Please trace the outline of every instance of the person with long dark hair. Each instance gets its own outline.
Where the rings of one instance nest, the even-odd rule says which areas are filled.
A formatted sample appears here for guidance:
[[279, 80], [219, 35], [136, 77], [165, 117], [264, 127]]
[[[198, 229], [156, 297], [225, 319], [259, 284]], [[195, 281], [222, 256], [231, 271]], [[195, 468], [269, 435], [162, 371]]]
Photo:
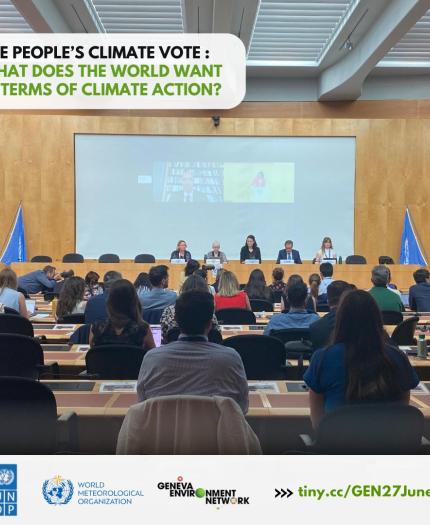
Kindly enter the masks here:
[[240, 255], [240, 262], [243, 263], [247, 260], [258, 260], [261, 264], [261, 254], [260, 249], [257, 245], [257, 243], [254, 235], [248, 235], [246, 239], [245, 245], [241, 248]]
[[416, 387], [419, 382], [417, 375], [404, 353], [387, 342], [380, 311], [375, 301], [368, 292], [361, 290], [354, 290], [343, 294], [336, 316], [336, 323], [331, 345], [314, 353], [309, 367], [303, 378], [310, 389], [311, 420], [315, 429], [325, 413], [343, 405], [367, 402], [400, 402], [408, 404], [410, 396], [410, 390]]
[[106, 301], [106, 307], [108, 315], [108, 319], [104, 321], [96, 321], [91, 327], [89, 341], [91, 346], [96, 346], [108, 344], [124, 344], [140, 346], [148, 350], [154, 348], [155, 344], [149, 324], [142, 319], [142, 309], [134, 285], [129, 281], [125, 279], [118, 279], [113, 282], [109, 289], [109, 294]]
[[245, 288], [249, 299], [256, 299], [265, 300], [271, 303], [274, 303], [274, 295], [272, 290], [267, 285], [263, 271], [259, 269], [254, 269], [249, 276], [248, 282]]
[[65, 316], [75, 314], [80, 314], [85, 312], [87, 302], [84, 298], [86, 285], [85, 280], [80, 277], [73, 276], [66, 279], [65, 280], [59, 296], [56, 312], [57, 319], [61, 319]]

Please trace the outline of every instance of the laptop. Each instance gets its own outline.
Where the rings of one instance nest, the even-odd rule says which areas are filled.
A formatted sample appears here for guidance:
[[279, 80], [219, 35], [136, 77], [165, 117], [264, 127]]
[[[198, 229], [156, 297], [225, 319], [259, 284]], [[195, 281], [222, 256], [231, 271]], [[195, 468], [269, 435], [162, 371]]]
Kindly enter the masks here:
[[36, 300], [27, 299], [25, 300], [27, 311], [28, 311], [30, 315], [34, 315], [36, 308]]
[[156, 347], [162, 346], [161, 345], [162, 334], [161, 331], [161, 326], [159, 325], [151, 325], [151, 330], [154, 340]]
[[402, 293], [401, 295], [401, 299], [403, 304], [405, 307], [409, 307], [409, 294], [407, 293]]

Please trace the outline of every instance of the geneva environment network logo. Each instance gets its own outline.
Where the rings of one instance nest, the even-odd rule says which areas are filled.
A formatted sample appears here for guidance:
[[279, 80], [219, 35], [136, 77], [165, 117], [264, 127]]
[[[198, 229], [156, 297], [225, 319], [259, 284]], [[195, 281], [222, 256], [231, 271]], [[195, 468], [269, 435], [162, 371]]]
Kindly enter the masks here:
[[71, 481], [63, 478], [59, 474], [53, 478], [48, 480], [43, 483], [42, 490], [43, 496], [46, 502], [51, 505], [63, 505], [67, 504], [71, 501], [74, 491], [73, 485]]
[[0, 517], [7, 516], [17, 516], [17, 464], [0, 464]]

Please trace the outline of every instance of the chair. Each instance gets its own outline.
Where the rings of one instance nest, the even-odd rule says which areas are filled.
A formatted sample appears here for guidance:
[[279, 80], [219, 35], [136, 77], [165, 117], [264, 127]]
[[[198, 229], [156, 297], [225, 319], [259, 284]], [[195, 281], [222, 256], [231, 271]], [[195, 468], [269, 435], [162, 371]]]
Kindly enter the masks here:
[[251, 308], [253, 312], [259, 312], [263, 311], [268, 312], [273, 312], [273, 304], [269, 301], [258, 299], [251, 299], [250, 302]]
[[14, 377], [0, 377], [0, 418], [3, 423], [0, 435], [0, 449], [3, 454], [15, 455], [20, 454], [50, 454], [58, 452], [77, 452], [78, 448], [77, 417], [75, 413], [70, 412], [64, 414], [57, 419], [57, 407], [54, 395], [46, 385], [30, 379]]
[[330, 307], [329, 307], [328, 303], [317, 303], [316, 310], [318, 312], [328, 312], [330, 311]]
[[283, 292], [278, 290], [274, 290], [276, 291], [273, 291], [274, 301], [274, 303], [281, 303], [282, 295], [283, 297]]
[[142, 347], [129, 345], [113, 344], [111, 345], [102, 345], [91, 348], [87, 353], [85, 358], [87, 375], [100, 379], [137, 379], [143, 358], [146, 352]]
[[58, 324], [84, 324], [85, 322], [85, 314], [81, 313], [76, 313], [78, 314], [72, 314], [63, 316], [61, 319], [58, 319]]
[[387, 265], [394, 264], [394, 261], [392, 257], [388, 256], [380, 256], [378, 260], [378, 263], [381, 265]]
[[314, 349], [311, 342], [310, 331], [309, 329], [284, 329], [280, 330], [271, 330], [269, 335], [278, 339], [283, 342], [286, 352], [286, 359], [298, 359], [298, 377], [302, 377], [304, 372], [304, 360], [311, 358]]
[[103, 254], [99, 257], [98, 262], [101, 263], [119, 263], [120, 261], [120, 259], [118, 255], [117, 254], [113, 254], [107, 253], [109, 254]]
[[226, 309], [221, 309], [215, 312], [215, 314], [219, 322], [219, 323], [229, 325], [239, 325], [256, 324], [256, 319], [255, 314], [251, 311], [246, 309], [238, 308], [224, 308]]
[[365, 257], [360, 255], [349, 255], [351, 256], [347, 256], [345, 260], [345, 264], [367, 264], [367, 261]]
[[26, 335], [4, 333], [0, 335], [0, 376], [9, 376], [25, 377], [35, 379], [48, 372], [58, 377], [59, 370], [57, 362], [47, 366], [44, 365], [44, 359], [43, 350], [39, 342], [33, 338]]
[[76, 329], [70, 337], [69, 342], [69, 344], [80, 344], [85, 345], [89, 344], [89, 338], [91, 326], [91, 324], [84, 324], [77, 329]]
[[[208, 341], [214, 343], [222, 345], [223, 343], [223, 339], [220, 331], [212, 327], [208, 334]], [[172, 342], [177, 341], [180, 334], [180, 330], [179, 327], [174, 327], [169, 329], [167, 333], [167, 341], [168, 343]]]
[[68, 253], [63, 256], [62, 261], [64, 263], [80, 263], [84, 262], [84, 258], [81, 254], [77, 253]]
[[142, 316], [145, 321], [150, 324], [160, 324], [162, 314], [164, 310], [164, 308], [159, 308], [161, 309], [144, 309], [143, 312]]
[[286, 351], [284, 345], [280, 340], [273, 337], [261, 335], [239, 335], [227, 338], [223, 342], [224, 346], [234, 348], [241, 356], [244, 366], [246, 374], [248, 380], [281, 380], [286, 378]]
[[392, 342], [398, 346], [407, 345], [412, 345], [416, 343], [414, 336], [416, 328], [419, 318], [418, 316], [413, 316], [403, 321], [397, 325], [392, 334], [391, 337]]
[[384, 326], [385, 325], [399, 325], [403, 320], [403, 316], [401, 312], [395, 311], [381, 311]]
[[18, 334], [33, 337], [34, 333], [33, 327], [30, 321], [23, 316], [10, 313], [0, 314], [0, 334]]
[[131, 406], [126, 415], [119, 433], [116, 454], [192, 454], [196, 455], [207, 454], [261, 454], [261, 447], [257, 437], [247, 422], [237, 403], [230, 398], [218, 396], [184, 396], [157, 397]]
[[36, 255], [38, 256], [33, 256], [30, 261], [31, 262], [44, 262], [48, 263], [52, 262], [52, 258], [50, 256], [40, 255]]
[[134, 261], [136, 263], [155, 263], [155, 258], [153, 255], [149, 254], [139, 254], [135, 256]]
[[424, 417], [421, 411], [413, 406], [380, 402], [380, 404], [366, 404], [348, 405], [327, 413], [321, 421], [316, 434], [315, 442], [311, 442], [309, 436], [300, 436], [311, 452], [329, 454], [413, 454], [418, 452], [421, 446], [424, 423]]
[[20, 315], [20, 312], [12, 308], [4, 306], [4, 313], [7, 314]]

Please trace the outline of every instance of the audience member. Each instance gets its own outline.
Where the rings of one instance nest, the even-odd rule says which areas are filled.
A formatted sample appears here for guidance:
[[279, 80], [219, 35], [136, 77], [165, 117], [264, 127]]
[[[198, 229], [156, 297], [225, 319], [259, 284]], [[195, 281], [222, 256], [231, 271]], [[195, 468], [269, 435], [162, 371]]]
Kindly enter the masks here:
[[227, 308], [241, 308], [251, 310], [249, 299], [245, 291], [241, 291], [238, 281], [233, 272], [224, 269], [219, 281], [218, 291], [215, 295], [215, 309], [216, 311]]
[[6, 307], [11, 308], [19, 313], [24, 317], [29, 317], [29, 315], [26, 306], [24, 295], [17, 291], [18, 280], [15, 272], [10, 268], [6, 267], [0, 271], [0, 304]]
[[284, 272], [283, 268], [279, 267], [275, 267], [272, 272], [272, 276], [273, 280], [271, 284], [269, 286], [273, 292], [279, 292], [282, 294], [281, 295], [286, 293], [287, 286], [283, 279], [284, 277]]
[[234, 349], [213, 343], [208, 342], [207, 336], [212, 326], [214, 307], [213, 297], [208, 291], [192, 290], [181, 294], [176, 302], [175, 317], [181, 332], [179, 340], [155, 349], [145, 355], [139, 375], [137, 389], [139, 402], [154, 397], [173, 395], [182, 395], [221, 396], [230, 397], [238, 403], [245, 414], [248, 408], [248, 385], [242, 361], [239, 355]]
[[347, 282], [340, 280], [336, 280], [329, 284], [327, 290], [327, 298], [330, 311], [325, 315], [310, 325], [310, 334], [313, 348], [318, 349], [327, 346], [335, 326], [337, 308], [341, 297], [346, 291], [351, 290], [351, 286]]
[[264, 335], [270, 335], [271, 330], [277, 330], [297, 328], [309, 328], [310, 324], [319, 319], [319, 316], [315, 313], [311, 313], [306, 310], [305, 305], [308, 296], [306, 284], [302, 281], [288, 286], [287, 293], [287, 297], [290, 307], [288, 312], [273, 315], [264, 331]]
[[85, 281], [89, 295], [89, 296], [93, 297], [91, 296], [99, 295], [103, 293], [103, 286], [99, 283], [99, 279], [100, 277], [98, 273], [94, 271], [90, 271], [86, 274], [85, 279]]
[[[169, 330], [178, 326], [175, 317], [175, 305], [170, 305], [164, 309], [160, 321], [162, 333], [162, 339], [164, 343], [167, 343], [167, 335]], [[194, 290], [208, 291], [208, 286], [202, 277], [194, 273], [183, 284], [181, 288], [181, 294]], [[219, 330], [218, 321], [214, 313], [212, 320], [212, 328]]]
[[391, 290], [387, 288], [389, 282], [390, 274], [389, 269], [383, 265], [378, 265], [373, 268], [372, 273], [371, 280], [374, 286], [369, 291], [369, 292], [375, 300], [381, 311], [396, 311], [400, 312], [404, 310], [403, 304], [399, 296]]
[[303, 378], [310, 389], [311, 420], [315, 429], [325, 413], [346, 404], [354, 404], [364, 402], [400, 402], [408, 404], [410, 396], [410, 390], [416, 387], [419, 380], [406, 355], [398, 349], [385, 342], [381, 313], [376, 302], [367, 291], [357, 290], [343, 294], [336, 316], [336, 322], [332, 345], [327, 348], [318, 350], [314, 353], [310, 365]]
[[151, 285], [149, 277], [149, 274], [146, 272], [143, 272], [139, 273], [134, 282], [134, 286], [139, 297], [139, 294], [149, 292], [151, 289]]
[[109, 344], [124, 344], [137, 346], [141, 346], [147, 350], [154, 348], [155, 344], [149, 324], [142, 319], [142, 312], [140, 303], [135, 289], [132, 283], [125, 279], [117, 279], [110, 285], [106, 303], [108, 318], [102, 321], [96, 321], [91, 327], [89, 341], [91, 347]]
[[208, 272], [207, 270], [204, 266], [201, 268], [194, 271], [193, 275], [201, 276], [199, 277], [203, 278], [206, 283], [207, 287], [209, 291], [212, 295], [215, 295], [215, 290], [213, 286], [208, 284]]
[[249, 276], [248, 282], [245, 288], [247, 294], [249, 299], [258, 299], [267, 301], [273, 304], [274, 302], [274, 295], [272, 290], [267, 286], [264, 274], [262, 270], [258, 269], [253, 269]]
[[94, 296], [89, 300], [85, 309], [85, 324], [92, 324], [96, 321], [103, 320], [107, 319], [108, 316], [106, 308], [106, 302], [111, 284], [117, 280], [122, 278], [121, 272], [113, 271], [108, 271], [104, 276], [103, 282], [104, 288], [103, 293]]
[[[286, 290], [285, 294], [281, 297], [281, 310], [284, 314], [290, 310], [290, 305], [288, 299], [288, 289], [289, 287], [298, 283], [304, 283], [303, 279], [300, 275], [296, 274], [290, 275], [286, 284]], [[309, 312], [316, 312], [316, 303], [313, 298], [309, 293], [306, 300], [305, 308]]]
[[74, 270], [70, 269], [71, 270], [64, 271], [60, 273], [61, 280], [56, 281], [53, 290], [52, 288], [53, 293], [60, 294], [66, 280], [70, 278], [70, 277], [74, 277]]
[[21, 276], [18, 279], [18, 287], [25, 291], [28, 294], [34, 294], [47, 291], [53, 291], [56, 282], [62, 280], [62, 277], [57, 273], [55, 267], [48, 265], [41, 270], [36, 270]]
[[57, 319], [61, 319], [65, 316], [84, 313], [86, 308], [87, 302], [84, 298], [85, 292], [85, 280], [80, 277], [70, 277], [64, 281], [64, 285], [60, 293], [57, 305], [56, 314]]
[[319, 274], [314, 273], [309, 276], [308, 285], [309, 283], [308, 289], [308, 293], [310, 298], [311, 298], [313, 306], [313, 310], [316, 311], [318, 301], [319, 291], [319, 287], [321, 283], [321, 278]]
[[329, 284], [333, 281], [333, 266], [330, 262], [325, 262], [320, 265], [320, 272], [322, 280], [319, 286], [318, 295], [320, 297], [327, 293], [327, 288]]
[[149, 291], [144, 291], [139, 294], [139, 299], [144, 310], [157, 309], [163, 309], [175, 303], [177, 296], [176, 292], [168, 289], [169, 280], [168, 269], [169, 268], [165, 265], [152, 266], [149, 272], [149, 277], [151, 288]]
[[[430, 312], [430, 275], [429, 271], [425, 268], [420, 268], [414, 272], [413, 276], [416, 284], [410, 287], [409, 292], [409, 307], [413, 310], [420, 312]], [[0, 300], [1, 303], [1, 297]]]

